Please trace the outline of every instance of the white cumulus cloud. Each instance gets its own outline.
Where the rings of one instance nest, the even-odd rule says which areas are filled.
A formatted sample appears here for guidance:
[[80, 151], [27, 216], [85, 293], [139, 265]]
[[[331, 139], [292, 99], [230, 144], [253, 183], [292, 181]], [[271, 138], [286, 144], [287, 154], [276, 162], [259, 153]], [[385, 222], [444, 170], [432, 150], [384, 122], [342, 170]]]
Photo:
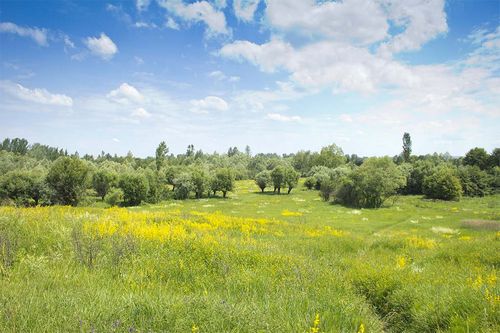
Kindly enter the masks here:
[[158, 0], [158, 4], [183, 20], [194, 23], [201, 22], [205, 23], [207, 27], [207, 35], [212, 36], [220, 34], [228, 34], [229, 32], [228, 28], [227, 28], [225, 16], [223, 12], [218, 10], [207, 1], [199, 1], [189, 4], [185, 4], [181, 1]]
[[297, 122], [302, 120], [300, 116], [289, 116], [277, 113], [269, 113], [266, 115], [266, 119], [283, 122]]
[[173, 18], [169, 17], [168, 17], [166, 22], [165, 25], [168, 28], [175, 30], [179, 30], [180, 28], [178, 24]]
[[241, 79], [240, 78], [239, 76], [228, 76], [221, 71], [220, 71], [216, 70], [218, 71], [213, 71], [208, 74], [209, 77], [214, 79], [215, 80], [220, 81], [237, 82]]
[[140, 118], [144, 119], [149, 118], [151, 117], [151, 113], [150, 113], [143, 108], [141, 107], [136, 109], [131, 113], [132, 118], [133, 117]]
[[44, 46], [48, 46], [48, 41], [47, 30], [38, 28], [22, 27], [10, 22], [0, 22], [0, 32], [16, 34], [23, 37], [28, 37], [32, 39], [39, 45]]
[[14, 83], [10, 81], [0, 81], [0, 89], [9, 95], [19, 99], [36, 103], [49, 105], [70, 107], [74, 104], [72, 98], [66, 95], [62, 94], [56, 94], [52, 93], [45, 89], [41, 88], [36, 88], [32, 89], [24, 87], [20, 84]]
[[142, 11], [146, 10], [149, 6], [150, 4], [150, 0], [136, 0], [136, 7], [138, 11]]
[[101, 33], [100, 37], [90, 37], [86, 38], [84, 42], [85, 44], [91, 52], [93, 54], [100, 57], [105, 60], [109, 60], [118, 52], [118, 48], [114, 42], [105, 34]]
[[445, 0], [426, 0], [428, 1], [416, 0], [403, 1], [397, 0], [381, 0], [382, 4], [387, 8], [387, 19], [397, 26], [404, 29], [401, 33], [395, 35], [387, 42], [380, 47], [380, 52], [385, 55], [405, 51], [414, 51], [420, 49], [423, 44], [433, 39], [439, 35], [447, 32], [448, 29], [445, 9], [444, 11]]
[[338, 41], [348, 41], [365, 44], [373, 43], [386, 38], [389, 27], [384, 11], [377, 1], [369, 0], [362, 0], [326, 1], [318, 2], [314, 0], [272, 0], [267, 3], [266, 16], [272, 28], [282, 31], [291, 32], [313, 37], [322, 36]]
[[190, 100], [191, 106], [192, 106], [190, 110], [195, 113], [208, 113], [212, 111], [227, 111], [229, 108], [228, 103], [223, 99], [219, 97], [215, 96], [208, 96], [203, 99], [195, 100]]
[[240, 20], [248, 22], [253, 20], [254, 15], [259, 3], [260, 3], [260, 0], [234, 0], [233, 5], [233, 7], [236, 17]]
[[123, 104], [135, 103], [139, 103], [144, 101], [144, 96], [133, 86], [126, 83], [122, 83], [117, 89], [113, 90], [107, 94], [108, 98], [116, 102]]

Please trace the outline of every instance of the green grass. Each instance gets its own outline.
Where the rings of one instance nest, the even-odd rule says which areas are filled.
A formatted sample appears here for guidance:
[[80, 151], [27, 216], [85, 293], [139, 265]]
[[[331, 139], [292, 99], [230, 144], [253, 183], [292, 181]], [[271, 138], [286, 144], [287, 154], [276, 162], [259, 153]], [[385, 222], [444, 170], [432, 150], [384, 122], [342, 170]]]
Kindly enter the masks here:
[[[497, 278], [500, 261], [500, 235], [494, 224], [469, 223], [478, 220], [500, 221], [500, 196], [466, 199], [459, 202], [428, 201], [416, 196], [402, 197], [392, 204], [377, 210], [358, 210], [321, 202], [317, 192], [298, 188], [289, 195], [261, 194], [252, 181], [241, 181], [227, 199], [217, 198], [169, 202], [126, 209], [52, 207], [28, 209], [0, 208], [0, 332], [15, 332], [310, 332], [315, 316], [319, 314], [319, 332], [358, 332], [361, 324], [369, 332], [498, 332], [500, 328], [500, 282]], [[116, 231], [101, 228], [115, 226]]]

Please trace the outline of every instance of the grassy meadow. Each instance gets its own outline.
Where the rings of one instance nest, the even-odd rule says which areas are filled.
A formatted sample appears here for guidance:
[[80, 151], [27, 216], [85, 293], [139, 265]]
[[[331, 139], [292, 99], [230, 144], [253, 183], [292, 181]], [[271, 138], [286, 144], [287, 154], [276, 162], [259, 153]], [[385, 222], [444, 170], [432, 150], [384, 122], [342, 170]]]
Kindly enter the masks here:
[[334, 332], [500, 332], [500, 233], [496, 221], [500, 221], [500, 196], [465, 198], [458, 202], [428, 201], [419, 196], [400, 197], [380, 209], [353, 209], [320, 201], [317, 191], [307, 191], [301, 186], [289, 195], [261, 194], [252, 181], [241, 181], [227, 199], [217, 198], [181, 201], [167, 201], [160, 204], [128, 208], [74, 207], [0, 208], [0, 332]]

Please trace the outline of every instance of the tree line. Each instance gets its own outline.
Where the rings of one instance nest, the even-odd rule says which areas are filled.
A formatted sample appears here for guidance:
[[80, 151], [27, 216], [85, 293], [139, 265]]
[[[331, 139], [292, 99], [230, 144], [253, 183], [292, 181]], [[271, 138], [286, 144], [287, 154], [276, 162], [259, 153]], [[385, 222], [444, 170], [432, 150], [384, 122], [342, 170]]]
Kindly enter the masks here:
[[26, 206], [59, 204], [68, 205], [90, 205], [100, 201], [112, 205], [138, 205], [144, 202], [155, 203], [163, 200], [226, 196], [234, 187], [235, 180], [253, 179], [262, 192], [269, 188], [276, 194], [281, 194], [284, 189], [288, 193], [298, 186], [300, 177], [304, 177], [304, 187], [317, 190], [324, 200], [357, 207], [380, 207], [386, 199], [394, 195], [421, 194], [433, 199], [458, 200], [462, 196], [482, 196], [498, 192], [500, 180], [500, 149], [496, 148], [490, 154], [481, 148], [473, 148], [463, 157], [453, 157], [448, 154], [437, 154], [418, 156], [412, 155], [410, 134], [404, 133], [402, 153], [393, 157], [368, 158], [345, 154], [335, 143], [322, 148], [319, 152], [301, 151], [294, 154], [252, 154], [248, 145], [242, 152], [236, 147], [230, 147], [226, 153], [206, 153], [189, 144], [184, 154], [170, 154], [166, 142], [161, 142], [156, 149], [154, 156], [143, 158], [134, 157], [130, 151], [126, 156], [113, 155], [103, 152], [97, 156], [89, 155], [69, 154], [66, 150], [37, 143], [31, 144], [23, 138], [5, 139], [0, 146], [0, 203]]
[[463, 196], [478, 197], [500, 192], [500, 148], [495, 148], [490, 155], [484, 148], [474, 148], [467, 152], [464, 157], [453, 157], [448, 154], [437, 154], [421, 156], [412, 156], [411, 151], [411, 138], [408, 132], [403, 135], [403, 148], [401, 154], [393, 157], [375, 157], [364, 159], [360, 165], [339, 161], [335, 167], [315, 166], [310, 169], [304, 182], [306, 188], [319, 190], [321, 196], [324, 200], [355, 207], [377, 208], [381, 206], [387, 198], [397, 195], [424, 195], [427, 199], [458, 200]]

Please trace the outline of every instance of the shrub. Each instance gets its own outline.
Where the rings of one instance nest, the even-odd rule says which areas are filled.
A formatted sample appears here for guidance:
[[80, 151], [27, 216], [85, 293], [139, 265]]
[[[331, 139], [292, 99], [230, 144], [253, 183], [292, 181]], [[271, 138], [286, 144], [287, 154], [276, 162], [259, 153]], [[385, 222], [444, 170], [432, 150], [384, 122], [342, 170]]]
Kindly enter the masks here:
[[175, 180], [174, 198], [178, 200], [184, 200], [188, 198], [189, 198], [189, 196], [190, 192], [194, 190], [194, 187], [191, 176], [187, 173], [181, 173]]
[[312, 179], [314, 183], [314, 185], [313, 185], [316, 190], [320, 190], [322, 182], [327, 181], [331, 178], [330, 177], [331, 169], [327, 167], [323, 166], [314, 166], [310, 171], [308, 174]]
[[331, 199], [330, 198], [336, 189], [336, 187], [333, 181], [331, 180], [327, 180], [322, 183], [320, 189], [320, 196], [324, 201], [328, 201]]
[[103, 201], [110, 188], [116, 185], [117, 178], [118, 178], [116, 173], [106, 169], [100, 169], [96, 172], [95, 172], [92, 178], [92, 184], [94, 189]]
[[463, 160], [464, 165], [476, 166], [483, 170], [487, 168], [489, 164], [490, 160], [490, 156], [483, 148], [479, 148], [477, 147], [472, 149], [471, 149], [465, 156]]
[[167, 184], [172, 185], [174, 190], [176, 185], [175, 184], [175, 180], [180, 174], [180, 169], [177, 167], [173, 166], [169, 166], [164, 169], [164, 176], [163, 176]]
[[193, 190], [195, 193], [196, 198], [201, 198], [204, 192], [208, 189], [210, 182], [210, 181], [207, 175], [203, 169], [196, 169], [192, 172], [191, 176], [191, 180], [193, 185]]
[[271, 172], [267, 170], [266, 170], [259, 172], [255, 177], [255, 182], [257, 185], [261, 190], [261, 192], [264, 192], [265, 188], [272, 182], [271, 177]]
[[125, 205], [130, 206], [138, 205], [147, 198], [148, 190], [148, 184], [147, 180], [144, 175], [139, 174], [135, 173], [129, 173], [121, 176], [119, 182], [119, 186], [123, 192], [123, 200]]
[[430, 175], [433, 173], [436, 166], [435, 163], [429, 160], [417, 160], [413, 165], [413, 166], [409, 172], [407, 179], [407, 184], [404, 189], [404, 194], [423, 194], [423, 182], [425, 177]]
[[17, 205], [29, 206], [34, 205], [38, 205], [40, 200], [48, 197], [48, 190], [42, 173], [35, 170], [31, 171], [23, 170], [18, 171], [11, 171], [5, 174], [0, 180], [0, 197], [10, 199]]
[[113, 189], [109, 190], [104, 199], [106, 203], [110, 205], [111, 206], [117, 206], [123, 203], [124, 199], [124, 191], [119, 188], [111, 188]]
[[381, 158], [368, 158], [362, 165], [347, 176], [338, 176], [341, 183], [335, 195], [336, 201], [347, 205], [358, 207], [375, 208], [380, 207], [387, 198], [397, 193], [397, 190], [406, 184], [406, 180], [404, 176], [391, 159], [387, 157]]
[[310, 176], [312, 177], [305, 178], [307, 179], [304, 182], [304, 186], [309, 190], [313, 189], [313, 188], [315, 185], [315, 181], [314, 177]]
[[300, 176], [298, 172], [295, 171], [293, 167], [287, 167], [284, 171], [284, 182], [288, 189], [287, 193], [289, 194], [292, 190], [294, 188], [297, 186], [298, 182]]
[[84, 161], [74, 157], [61, 157], [56, 160], [49, 170], [47, 177], [47, 182], [49, 186], [53, 191], [53, 198], [55, 202], [63, 204], [76, 206], [82, 195], [85, 189], [87, 178], [89, 173], [89, 169]]
[[467, 196], [478, 196], [483, 197], [491, 192], [490, 182], [491, 184], [491, 177], [484, 171], [483, 171], [476, 166], [466, 166], [458, 168], [458, 175], [463, 190], [463, 194]]
[[285, 171], [283, 167], [279, 165], [274, 168], [271, 173], [271, 177], [273, 184], [274, 188], [274, 192], [278, 191], [278, 194], [280, 194], [281, 189], [285, 184]]
[[217, 191], [221, 191], [223, 194], [224, 199], [228, 191], [232, 191], [234, 187], [234, 176], [232, 170], [228, 168], [223, 168], [217, 170], [213, 179], [212, 180], [211, 188], [215, 196]]
[[426, 197], [434, 199], [451, 200], [459, 200], [462, 194], [462, 189], [459, 178], [455, 174], [454, 170], [448, 167], [441, 167], [436, 169], [434, 173], [424, 178], [423, 187], [423, 191]]
[[352, 171], [349, 167], [341, 166], [330, 170], [328, 179], [322, 180], [320, 187], [320, 195], [324, 201], [329, 201], [341, 187], [345, 184], [349, 177]]

